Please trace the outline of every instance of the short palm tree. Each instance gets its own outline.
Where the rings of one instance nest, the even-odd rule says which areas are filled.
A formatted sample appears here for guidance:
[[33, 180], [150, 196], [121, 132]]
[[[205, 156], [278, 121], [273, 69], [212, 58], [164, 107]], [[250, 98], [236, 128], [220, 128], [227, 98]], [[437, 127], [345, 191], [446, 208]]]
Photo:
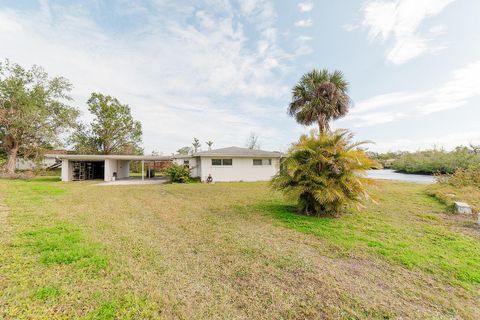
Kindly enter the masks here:
[[206, 142], [207, 146], [208, 146], [208, 150], [211, 150], [212, 146], [214, 142], [210, 140]]
[[295, 118], [298, 123], [305, 125], [310, 125], [316, 122], [318, 123], [320, 134], [329, 130], [329, 121], [343, 117], [348, 111], [350, 106], [351, 100], [348, 95], [348, 82], [345, 80], [342, 72], [336, 70], [331, 73], [326, 69], [320, 70], [314, 69], [303, 76], [298, 84], [292, 89], [292, 99], [288, 109], [288, 113]]
[[346, 130], [338, 130], [332, 133], [324, 133], [319, 135], [315, 132], [301, 136], [299, 142], [292, 146], [282, 164], [280, 171], [272, 180], [272, 185], [275, 189], [283, 191], [288, 197], [298, 202], [298, 211], [307, 215], [334, 215], [340, 213], [352, 204], [361, 205], [363, 201], [369, 197], [365, 187], [370, 181], [364, 177], [364, 170], [374, 167], [376, 163], [368, 158], [363, 150], [359, 149], [358, 146], [367, 142], [352, 143], [353, 134]]

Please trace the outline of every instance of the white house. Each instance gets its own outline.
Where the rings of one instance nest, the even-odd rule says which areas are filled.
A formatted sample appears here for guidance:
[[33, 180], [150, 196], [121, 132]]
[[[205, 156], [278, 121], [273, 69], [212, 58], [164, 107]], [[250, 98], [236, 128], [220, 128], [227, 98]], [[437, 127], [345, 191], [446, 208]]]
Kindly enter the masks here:
[[46, 153], [40, 162], [36, 162], [33, 160], [24, 158], [20, 156], [16, 158], [16, 162], [15, 167], [16, 170], [32, 170], [36, 168], [40, 168], [44, 169], [48, 168], [52, 169], [60, 166], [57, 160], [59, 155], [67, 153], [63, 150], [49, 150], [47, 155]]
[[[105, 181], [111, 181], [115, 178], [116, 179], [128, 178], [130, 170], [130, 161], [142, 161], [142, 170], [143, 171], [145, 161], [155, 162], [156, 161], [170, 161], [172, 157], [164, 156], [125, 155], [80, 155], [64, 154], [55, 156], [62, 161], [61, 177], [62, 181], [78, 181], [98, 179], [102, 179]], [[142, 172], [142, 180], [144, 175]]]
[[200, 177], [202, 181], [206, 181], [207, 177], [211, 175], [214, 181], [266, 181], [271, 179], [279, 170], [282, 153], [278, 152], [267, 151], [236, 147], [229, 147], [218, 149], [199, 152], [192, 155], [177, 155], [173, 157], [173, 161], [178, 164], [188, 165], [191, 169], [191, 173], [193, 177]]

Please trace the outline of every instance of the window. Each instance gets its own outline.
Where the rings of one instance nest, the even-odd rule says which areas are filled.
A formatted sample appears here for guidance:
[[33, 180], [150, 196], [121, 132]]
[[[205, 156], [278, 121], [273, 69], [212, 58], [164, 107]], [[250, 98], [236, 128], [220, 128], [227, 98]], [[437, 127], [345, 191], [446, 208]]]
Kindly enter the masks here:
[[183, 163], [185, 165], [189, 165], [189, 160], [184, 160]]
[[255, 166], [270, 165], [272, 164], [272, 160], [270, 159], [253, 159], [253, 165]]
[[212, 165], [215, 166], [222, 166], [220, 165], [227, 166], [232, 166], [232, 159], [212, 159]]

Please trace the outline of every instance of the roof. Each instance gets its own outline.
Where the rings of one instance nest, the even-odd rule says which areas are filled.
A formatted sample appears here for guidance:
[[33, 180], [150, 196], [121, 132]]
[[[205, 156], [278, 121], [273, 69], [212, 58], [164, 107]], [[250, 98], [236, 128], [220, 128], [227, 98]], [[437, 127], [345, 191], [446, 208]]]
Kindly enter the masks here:
[[67, 150], [63, 150], [55, 149], [53, 150], [48, 150], [47, 154], [45, 155], [48, 155], [50, 157], [56, 155], [63, 154], [67, 154]]
[[244, 148], [232, 146], [232, 147], [223, 148], [212, 150], [197, 152], [192, 156], [222, 156], [243, 157], [261, 157], [278, 158], [282, 157], [282, 153], [277, 151], [268, 151]]
[[134, 160], [154, 161], [171, 160], [171, 156], [163, 156], [141, 155], [82, 155], [74, 154], [76, 155], [70, 154], [59, 154], [53, 155], [47, 154], [46, 156], [59, 158], [60, 159], [74, 160], [83, 161], [102, 161], [107, 159], [118, 160]]

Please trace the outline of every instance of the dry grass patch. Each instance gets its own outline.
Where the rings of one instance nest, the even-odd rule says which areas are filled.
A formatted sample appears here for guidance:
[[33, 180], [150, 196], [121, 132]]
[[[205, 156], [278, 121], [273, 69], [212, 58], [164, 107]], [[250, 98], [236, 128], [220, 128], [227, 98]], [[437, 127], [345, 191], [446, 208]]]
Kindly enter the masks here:
[[[97, 187], [87, 183], [61, 183], [46, 179], [34, 182], [0, 181], [0, 189], [12, 211], [8, 220], [12, 230], [12, 238], [0, 244], [0, 274], [4, 275], [0, 297], [0, 317], [29, 317], [38, 316], [47, 318], [80, 317], [95, 319], [135, 319], [152, 318], [209, 319], [213, 318], [248, 319], [283, 318], [287, 319], [340, 318], [443, 318], [460, 317], [473, 319], [480, 316], [477, 304], [479, 297], [477, 283], [464, 284], [453, 276], [429, 272], [419, 265], [407, 266], [399, 259], [386, 256], [378, 247], [369, 244], [386, 242], [387, 250], [393, 256], [410, 227], [415, 232], [432, 225], [449, 230], [441, 218], [436, 218], [435, 212], [441, 212], [444, 207], [424, 194], [420, 186], [384, 182], [381, 189], [388, 194], [399, 194], [389, 202], [382, 201], [379, 207], [370, 207], [363, 212], [322, 222], [320, 227], [288, 210], [290, 204], [284, 202], [279, 194], [271, 192], [265, 183], [234, 183]], [[45, 251], [36, 249], [37, 240], [52, 231], [58, 232], [57, 239], [64, 241], [67, 234], [74, 248], [85, 250], [70, 263], [44, 263], [41, 258]], [[431, 245], [429, 238], [418, 235], [403, 239], [408, 245], [412, 240], [419, 243], [410, 249], [415, 252], [424, 244]], [[105, 263], [93, 273], [91, 263], [83, 264], [78, 261], [97, 261], [98, 256]], [[472, 267], [478, 266], [476, 260], [471, 260]], [[28, 233], [34, 232], [34, 239], [29, 238]], [[413, 206], [405, 198], [413, 200]], [[67, 250], [60, 246], [57, 251]]]

